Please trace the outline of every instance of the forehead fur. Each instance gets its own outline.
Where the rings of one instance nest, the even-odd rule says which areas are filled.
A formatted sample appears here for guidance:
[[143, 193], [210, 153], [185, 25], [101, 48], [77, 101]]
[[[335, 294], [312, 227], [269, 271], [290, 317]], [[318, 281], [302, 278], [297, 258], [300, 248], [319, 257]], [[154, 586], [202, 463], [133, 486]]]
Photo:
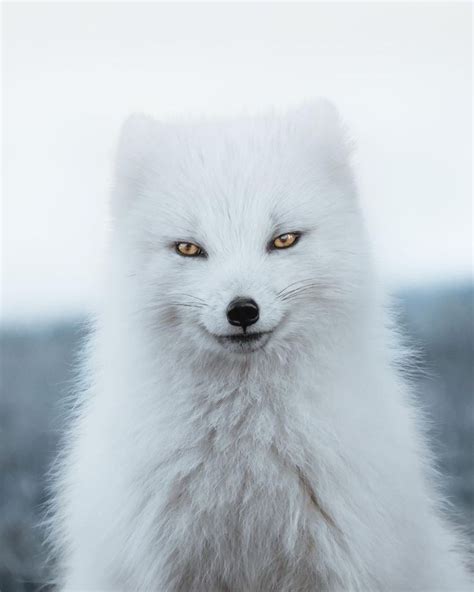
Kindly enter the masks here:
[[120, 208], [141, 212], [146, 219], [153, 219], [186, 238], [199, 229], [201, 233], [206, 232], [206, 225], [213, 225], [215, 234], [217, 219], [221, 229], [228, 233], [250, 227], [263, 221], [276, 227], [281, 224], [283, 231], [293, 224], [301, 227], [318, 197], [320, 202], [328, 200], [334, 187], [346, 183], [349, 177], [348, 162], [348, 144], [336, 110], [329, 102], [321, 100], [291, 111], [283, 116], [272, 115], [186, 123], [161, 123], [143, 115], [133, 115], [124, 125], [120, 139], [117, 162], [117, 198]]

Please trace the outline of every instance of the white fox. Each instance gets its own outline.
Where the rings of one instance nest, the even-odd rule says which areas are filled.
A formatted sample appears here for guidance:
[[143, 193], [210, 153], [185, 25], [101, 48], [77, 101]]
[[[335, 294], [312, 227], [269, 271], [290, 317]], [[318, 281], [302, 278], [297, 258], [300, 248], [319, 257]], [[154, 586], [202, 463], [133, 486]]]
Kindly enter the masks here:
[[390, 324], [371, 264], [367, 239], [350, 168], [350, 151], [336, 110], [322, 99], [281, 116], [244, 117], [233, 120], [162, 124], [143, 116], [133, 116], [124, 127], [117, 157], [109, 267], [104, 302], [91, 343], [83, 392], [65, 454], [58, 469], [52, 533], [59, 556], [59, 586], [65, 590], [132, 592], [347, 592], [468, 591], [470, 584], [458, 533], [445, 521], [417, 408], [411, 401], [411, 390], [400, 370], [405, 359]]

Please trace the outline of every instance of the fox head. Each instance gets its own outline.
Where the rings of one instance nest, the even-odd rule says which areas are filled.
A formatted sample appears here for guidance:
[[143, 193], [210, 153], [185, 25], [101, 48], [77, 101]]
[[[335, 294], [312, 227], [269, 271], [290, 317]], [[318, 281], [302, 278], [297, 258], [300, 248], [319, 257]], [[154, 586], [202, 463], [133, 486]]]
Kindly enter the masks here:
[[233, 356], [281, 355], [319, 339], [322, 343], [338, 328], [354, 319], [368, 269], [364, 231], [355, 193], [344, 129], [333, 106], [322, 100], [282, 115], [191, 123], [160, 123], [144, 116], [132, 116], [124, 126], [119, 144], [113, 210], [123, 275], [134, 297], [134, 306], [157, 333], [165, 336], [171, 347], [191, 348], [195, 352]]

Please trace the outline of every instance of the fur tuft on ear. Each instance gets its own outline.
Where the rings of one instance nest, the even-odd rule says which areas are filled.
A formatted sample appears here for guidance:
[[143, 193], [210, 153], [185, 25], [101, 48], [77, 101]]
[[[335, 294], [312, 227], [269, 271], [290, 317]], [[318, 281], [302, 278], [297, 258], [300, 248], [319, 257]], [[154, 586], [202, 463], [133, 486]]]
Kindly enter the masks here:
[[350, 138], [347, 126], [343, 122], [335, 105], [330, 101], [324, 98], [320, 98], [313, 101], [307, 102], [292, 112], [294, 119], [299, 127], [303, 130], [310, 143], [323, 149], [331, 163], [335, 165], [347, 165], [354, 148], [353, 142]]

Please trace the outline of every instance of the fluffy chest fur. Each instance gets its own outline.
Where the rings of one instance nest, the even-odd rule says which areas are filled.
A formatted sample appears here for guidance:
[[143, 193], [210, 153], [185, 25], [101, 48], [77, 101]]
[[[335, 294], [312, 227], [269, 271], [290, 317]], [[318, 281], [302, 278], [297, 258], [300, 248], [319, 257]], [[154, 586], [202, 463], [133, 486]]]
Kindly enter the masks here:
[[[348, 541], [332, 516], [334, 499], [318, 500], [318, 447], [305, 433], [305, 421], [295, 408], [288, 417], [288, 406], [278, 405], [278, 393], [250, 392], [237, 388], [223, 399], [198, 410], [188, 416], [186, 432], [166, 434], [173, 444], [165, 458], [159, 453], [145, 466], [139, 461], [129, 477], [129, 492], [140, 492], [130, 528], [135, 534], [124, 547], [135, 546], [145, 554], [138, 563], [148, 566], [138, 574], [130, 564], [130, 585], [145, 576], [139, 588], [148, 590], [158, 578], [171, 590], [305, 590], [316, 581], [321, 591], [348, 584], [349, 574], [342, 574], [336, 563], [343, 561], [349, 572], [357, 567], [349, 564], [358, 557], [351, 558]], [[320, 480], [329, 479], [324, 468], [319, 475]], [[358, 582], [351, 582], [351, 586], [358, 587]]]
[[[177, 382], [167, 371], [149, 392], [136, 391], [133, 405], [126, 393], [132, 387], [122, 383], [112, 398], [102, 399], [90, 413], [96, 417], [110, 417], [118, 403], [127, 410], [109, 430], [102, 457], [115, 459], [110, 468], [101, 466], [102, 495], [112, 502], [101, 509], [105, 540], [111, 541], [110, 564], [121, 568], [113, 573], [114, 586], [135, 590], [152, 590], [159, 581], [162, 590], [313, 590], [316, 583], [319, 590], [372, 590], [378, 576], [367, 571], [376, 538], [367, 536], [371, 528], [387, 529], [387, 514], [380, 511], [379, 502], [364, 479], [371, 478], [368, 472], [361, 478], [363, 464], [371, 461], [371, 451], [359, 455], [360, 445], [355, 442], [354, 422], [333, 404], [331, 392], [326, 399], [317, 394], [318, 377], [314, 371], [274, 367], [272, 372], [264, 365], [254, 367], [247, 377], [234, 369], [223, 380], [210, 381], [208, 367]], [[96, 424], [97, 434], [89, 433], [86, 440], [97, 441], [104, 429], [103, 423]], [[382, 464], [369, 469], [388, 485]], [[341, 430], [334, 428], [332, 415], [340, 414]], [[381, 541], [378, 551], [387, 550], [387, 541]], [[314, 399], [319, 399], [319, 413], [315, 413]], [[102, 502], [95, 504], [92, 522]]]

